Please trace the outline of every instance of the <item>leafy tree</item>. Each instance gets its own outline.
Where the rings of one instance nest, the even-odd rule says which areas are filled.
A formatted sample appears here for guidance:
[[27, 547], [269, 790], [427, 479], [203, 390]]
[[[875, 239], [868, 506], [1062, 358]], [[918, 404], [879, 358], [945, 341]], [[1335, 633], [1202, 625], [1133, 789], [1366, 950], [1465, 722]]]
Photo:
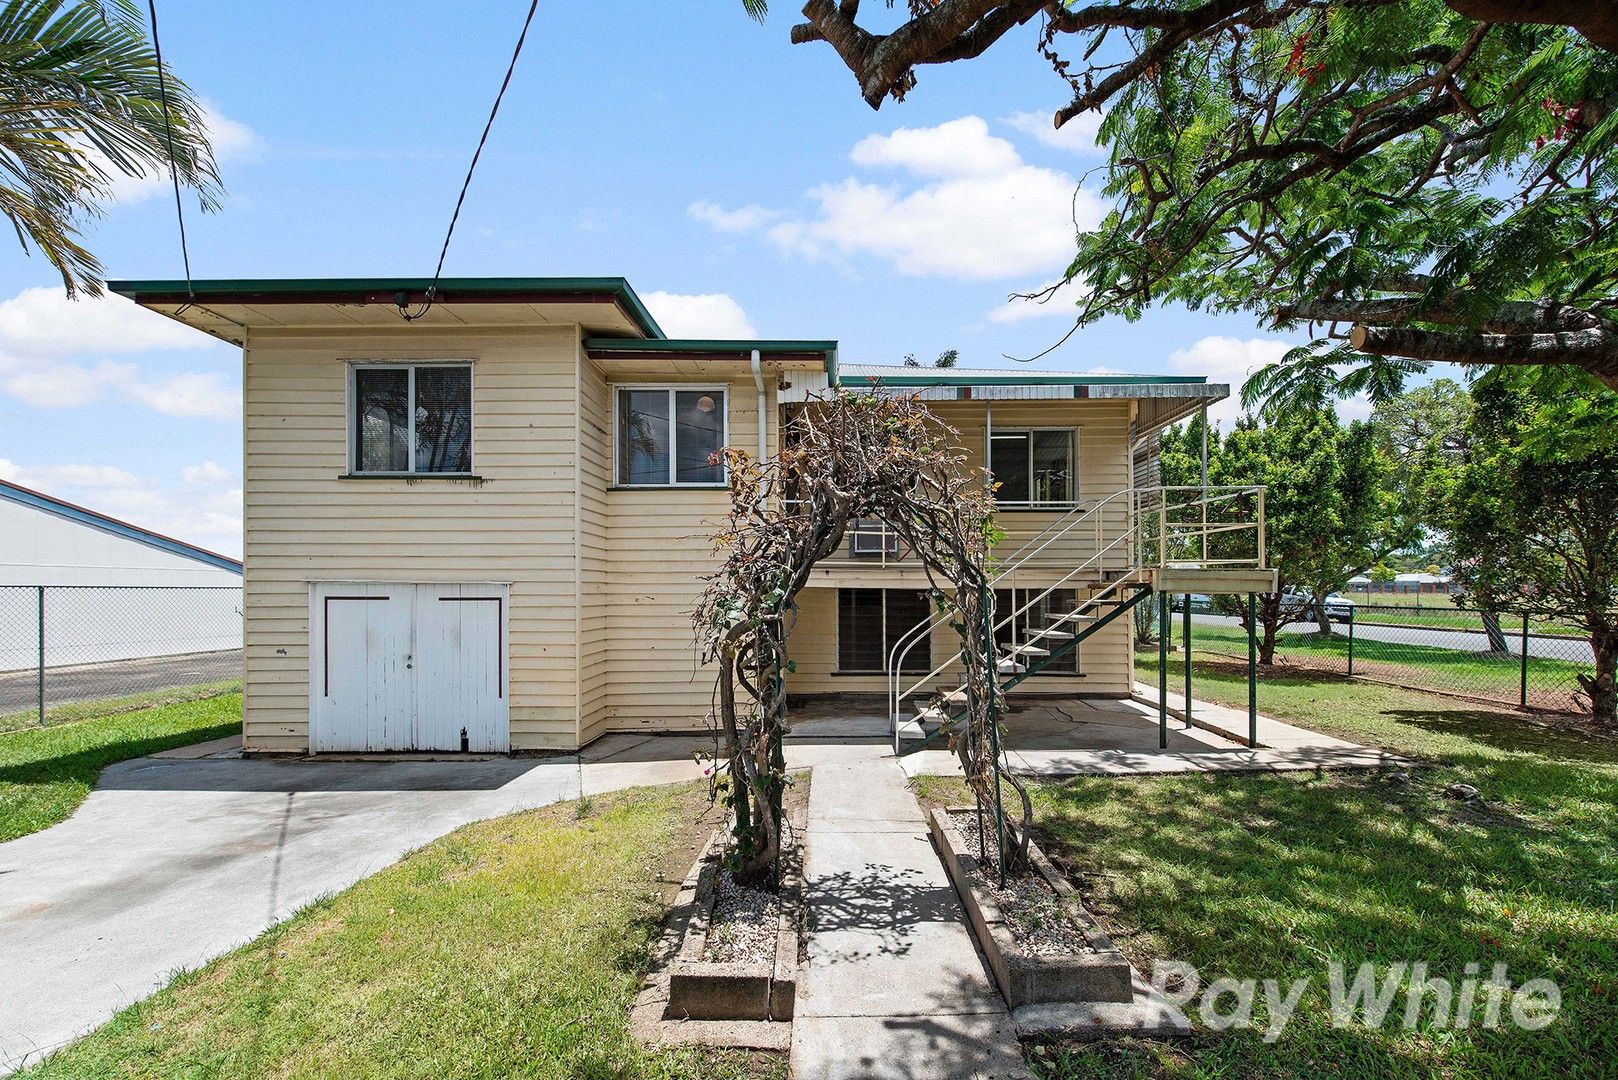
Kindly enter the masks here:
[[[934, 368], [946, 369], [955, 367], [959, 356], [958, 349], [949, 349], [940, 353], [933, 363]], [[906, 353], [901, 364], [907, 368], [921, 368], [922, 364], [913, 353]]]
[[[808, 0], [793, 42], [826, 42], [857, 77], [860, 95], [873, 107], [910, 94], [924, 65], [971, 61], [1020, 25], [1037, 20], [1036, 48], [1073, 96], [1052, 117], [1057, 128], [1086, 112], [1105, 110], [1100, 137], [1111, 149], [1105, 189], [1116, 205], [1097, 229], [1082, 234], [1065, 282], [1084, 281], [1075, 327], [1113, 313], [1135, 319], [1154, 303], [1262, 313], [1281, 327], [1325, 326], [1325, 336], [1261, 373], [1250, 393], [1318, 400], [1320, 392], [1396, 393], [1407, 376], [1434, 361], [1488, 365], [1571, 363], [1618, 388], [1618, 222], [1618, 3], [1563, 0], [1118, 0], [1085, 4], [1032, 0], [948, 0], [916, 5], [886, 34], [859, 26], [859, 0]], [[749, 12], [762, 15], [763, 0], [744, 0]]]
[[181, 183], [198, 191], [205, 209], [216, 209], [220, 188], [201, 108], [187, 86], [164, 68], [164, 85], [160, 94], [157, 60], [138, 7], [130, 0], [7, 0], [0, 4], [0, 210], [10, 220], [25, 251], [35, 246], [61, 274], [67, 291], [100, 294], [102, 267], [78, 239], [81, 221], [101, 214], [118, 178], [168, 174], [171, 160]]
[[1468, 598], [1490, 610], [1533, 615], [1550, 615], [1579, 624], [1587, 634], [1596, 660], [1592, 674], [1579, 677], [1595, 718], [1608, 727], [1618, 723], [1618, 513], [1618, 392], [1595, 390], [1562, 372], [1510, 373], [1482, 381], [1475, 390], [1476, 410], [1468, 425], [1468, 450], [1456, 470], [1446, 520], [1454, 571]]
[[[1384, 491], [1385, 465], [1377, 450], [1371, 425], [1361, 422], [1342, 427], [1331, 409], [1276, 411], [1263, 426], [1253, 419], [1244, 419], [1223, 439], [1214, 431], [1209, 435], [1209, 479], [1212, 486], [1265, 484], [1268, 561], [1278, 572], [1278, 592], [1261, 596], [1257, 605], [1260, 664], [1272, 665], [1280, 630], [1311, 615], [1314, 606], [1286, 596], [1290, 590], [1306, 590], [1319, 598], [1344, 585], [1348, 578], [1378, 563], [1386, 531]], [[1200, 483], [1200, 429], [1196, 421], [1163, 435], [1162, 482], [1174, 486]], [[1215, 599], [1220, 609], [1239, 616], [1246, 627], [1246, 606], [1231, 597]]]

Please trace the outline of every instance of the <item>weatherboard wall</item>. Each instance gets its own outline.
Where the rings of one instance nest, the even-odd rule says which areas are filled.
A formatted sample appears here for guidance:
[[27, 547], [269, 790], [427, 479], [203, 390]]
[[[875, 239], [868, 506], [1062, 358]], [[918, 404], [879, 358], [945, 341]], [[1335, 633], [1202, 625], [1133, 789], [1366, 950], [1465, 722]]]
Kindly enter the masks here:
[[[254, 331], [244, 350], [245, 608], [245, 744], [255, 751], [300, 751], [307, 748], [310, 690], [310, 585], [312, 581], [509, 582], [509, 707], [512, 749], [570, 748], [577, 745], [579, 605], [575, 502], [578, 464], [576, 421], [577, 329], [570, 326], [491, 331], [463, 328], [446, 331], [401, 325], [390, 331], [329, 332]], [[349, 479], [347, 465], [347, 363], [351, 360], [412, 360], [472, 360], [474, 479]]]

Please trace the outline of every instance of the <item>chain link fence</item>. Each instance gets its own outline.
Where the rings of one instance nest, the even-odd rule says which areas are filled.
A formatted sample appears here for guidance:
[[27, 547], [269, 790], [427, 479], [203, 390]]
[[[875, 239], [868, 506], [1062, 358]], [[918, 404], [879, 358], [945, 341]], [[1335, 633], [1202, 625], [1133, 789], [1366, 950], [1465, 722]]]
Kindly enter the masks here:
[[0, 730], [86, 718], [173, 700], [203, 697], [240, 688], [242, 673], [242, 589], [236, 587], [6, 586], [0, 586]]
[[[1335, 610], [1326, 630], [1313, 619], [1288, 625], [1279, 635], [1275, 658], [1277, 666], [1316, 670], [1525, 707], [1564, 712], [1587, 712], [1590, 706], [1577, 677], [1594, 672], [1594, 657], [1589, 641], [1565, 621], [1549, 617], [1496, 616], [1476, 609], [1431, 605], [1361, 604]], [[1193, 598], [1193, 651], [1247, 661], [1247, 634], [1236, 619], [1200, 607]]]

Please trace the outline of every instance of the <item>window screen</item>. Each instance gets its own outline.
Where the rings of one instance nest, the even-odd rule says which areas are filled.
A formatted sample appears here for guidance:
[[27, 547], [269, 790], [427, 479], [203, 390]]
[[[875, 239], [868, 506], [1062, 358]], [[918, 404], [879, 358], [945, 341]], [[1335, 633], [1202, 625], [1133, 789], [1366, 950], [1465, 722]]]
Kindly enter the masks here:
[[669, 483], [670, 443], [669, 413], [670, 395], [664, 390], [624, 390], [619, 394], [619, 416], [618, 483], [623, 484], [665, 484]]
[[415, 472], [462, 473], [471, 472], [471, 375], [469, 367], [435, 367], [416, 369], [415, 432]]
[[409, 368], [388, 368], [384, 369], [363, 369], [355, 371], [356, 413], [355, 422], [356, 472], [406, 472], [409, 468]]
[[[932, 615], [925, 591], [907, 590], [840, 589], [838, 596], [838, 670], [845, 672], [882, 672], [886, 670], [890, 651], [900, 638]], [[913, 674], [925, 674], [931, 667], [930, 642], [924, 641], [917, 644], [905, 657], [901, 670]]]
[[719, 483], [723, 481], [723, 468], [718, 462], [710, 464], [710, 457], [722, 447], [724, 430], [724, 396], [706, 391], [680, 391], [675, 394], [676, 437], [676, 483]]

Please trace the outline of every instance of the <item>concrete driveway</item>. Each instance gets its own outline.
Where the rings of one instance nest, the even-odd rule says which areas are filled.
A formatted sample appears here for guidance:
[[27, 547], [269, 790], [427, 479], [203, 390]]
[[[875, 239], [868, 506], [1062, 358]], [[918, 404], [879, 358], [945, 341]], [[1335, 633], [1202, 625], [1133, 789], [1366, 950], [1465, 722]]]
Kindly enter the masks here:
[[253, 937], [323, 895], [336, 892], [465, 823], [624, 786], [675, 781], [701, 775], [688, 753], [664, 740], [653, 754], [631, 737], [602, 740], [581, 756], [448, 761], [363, 762], [145, 758], [110, 766], [85, 804], [67, 822], [0, 847], [0, 1072], [30, 1064], [167, 983], [177, 970], [196, 967]]

